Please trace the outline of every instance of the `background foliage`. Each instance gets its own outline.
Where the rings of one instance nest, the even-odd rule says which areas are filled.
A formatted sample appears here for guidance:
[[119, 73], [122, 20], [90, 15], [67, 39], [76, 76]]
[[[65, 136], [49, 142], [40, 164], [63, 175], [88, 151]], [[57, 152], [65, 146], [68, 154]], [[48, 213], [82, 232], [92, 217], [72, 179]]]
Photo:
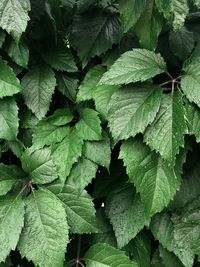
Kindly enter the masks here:
[[200, 248], [200, 88], [200, 0], [29, 0], [0, 0], [0, 190], [0, 267], [16, 266], [63, 267], [75, 266], [100, 267], [186, 267], [199, 266]]

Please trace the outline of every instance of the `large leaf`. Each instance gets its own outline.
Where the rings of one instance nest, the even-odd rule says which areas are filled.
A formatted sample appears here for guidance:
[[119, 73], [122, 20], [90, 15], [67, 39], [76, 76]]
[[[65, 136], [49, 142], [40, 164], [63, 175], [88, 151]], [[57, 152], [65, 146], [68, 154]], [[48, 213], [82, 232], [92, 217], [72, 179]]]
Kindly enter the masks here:
[[47, 188], [50, 190], [61, 200], [65, 208], [67, 215], [67, 220], [70, 227], [70, 231], [73, 233], [77, 233], [81, 234], [86, 233], [95, 233], [99, 231], [97, 222], [95, 214], [96, 212], [92, 199], [89, 195], [85, 190], [80, 193], [75, 187], [69, 185], [65, 185], [63, 186], [59, 184], [54, 184], [56, 185], [51, 185]]
[[169, 203], [173, 198], [176, 192], [180, 186], [180, 178], [176, 176], [174, 170], [169, 167], [160, 157], [157, 153], [151, 152], [149, 148], [139, 139], [135, 139], [133, 140], [129, 140], [123, 143], [121, 149], [119, 157], [123, 160], [126, 167], [127, 173], [131, 182], [135, 184], [137, 190], [140, 194], [148, 215], [152, 216], [154, 214], [163, 210]]
[[18, 116], [18, 107], [14, 99], [10, 98], [4, 98], [6, 99], [0, 100], [0, 138], [10, 141], [13, 140], [15, 140], [18, 132], [19, 121]]
[[97, 141], [102, 139], [101, 130], [102, 132], [101, 126], [101, 122], [98, 116], [98, 112], [95, 111], [95, 110], [87, 108], [83, 109], [81, 109], [79, 113], [80, 113], [80, 118], [79, 122], [75, 125], [78, 134], [82, 139], [87, 140], [93, 141]]
[[154, 0], [147, 0], [146, 6], [144, 11], [142, 15], [139, 19], [134, 28], [135, 32], [139, 39], [140, 43], [142, 47], [151, 50], [155, 50], [157, 46], [158, 38], [159, 35], [162, 29], [163, 23], [163, 19], [159, 12], [157, 10], [154, 3]]
[[110, 196], [109, 196], [106, 202], [106, 212], [109, 219], [113, 227], [119, 248], [121, 248], [128, 244], [130, 240], [134, 238], [142, 229], [146, 225], [148, 225], [150, 219], [146, 216], [143, 204], [142, 204], [138, 194], [136, 194], [131, 186], [127, 187], [120, 190]]
[[21, 235], [20, 240], [18, 247], [21, 255], [29, 260], [33, 261], [35, 265], [42, 267], [51, 267], [53, 266], [58, 267], [63, 266], [66, 248], [68, 241], [68, 228], [65, 211], [60, 201], [56, 197], [55, 195], [48, 191], [43, 189], [39, 189], [30, 195], [25, 201], [26, 206], [25, 221], [25, 225]]
[[152, 123], [158, 111], [160, 105], [161, 91], [157, 86], [145, 85], [145, 84], [139, 87], [134, 86], [130, 86], [126, 88], [121, 88], [112, 95], [111, 100], [109, 104], [108, 123], [110, 129], [113, 137], [116, 141], [124, 139], [127, 139], [132, 136], [133, 137], [139, 133], [143, 133], [148, 124]]
[[45, 116], [49, 108], [50, 102], [51, 102], [51, 98], [55, 88], [56, 82], [56, 80], [53, 71], [47, 66], [43, 65], [32, 68], [29, 72], [28, 70], [27, 74], [23, 77], [22, 81], [22, 85], [23, 89], [22, 92], [24, 99], [25, 102], [29, 109], [40, 119]]
[[119, 58], [103, 76], [99, 84], [106, 84], [110, 85], [127, 84], [133, 82], [144, 81], [153, 77], [165, 71], [166, 69], [166, 65], [163, 59], [160, 55], [148, 50], [144, 49], [134, 49], [134, 50], [126, 52]]
[[79, 157], [81, 156], [83, 141], [77, 134], [77, 133], [72, 130], [70, 130], [65, 138], [60, 143], [52, 145], [52, 157], [53, 161], [57, 168], [58, 173], [60, 178], [63, 183], [65, 182], [66, 178], [70, 173], [73, 164], [77, 162]]
[[14, 73], [10, 67], [6, 64], [6, 62], [1, 59], [0, 60], [0, 98], [7, 96], [11, 96], [21, 91], [21, 89], [19, 81], [16, 77]]
[[25, 30], [27, 26], [27, 22], [29, 21], [28, 11], [30, 10], [30, 4], [29, 0], [2, 0], [0, 3], [0, 27], [4, 29], [13, 36], [13, 38], [17, 40], [18, 42], [22, 34]]
[[128, 257], [121, 251], [107, 244], [102, 243], [98, 243], [94, 245], [93, 245], [87, 252], [84, 257], [87, 267], [105, 266], [106, 267], [122, 267], [120, 266], [129, 267], [137, 267], [137, 265], [134, 261], [130, 261]]
[[17, 244], [19, 239], [22, 228], [24, 224], [24, 204], [20, 196], [21, 195], [14, 196], [16, 195], [8, 195], [5, 197], [1, 197], [0, 200], [0, 244], [1, 248], [0, 253], [0, 262], [5, 261], [11, 250], [15, 250]]
[[141, 15], [145, 8], [146, 0], [136, 1], [138, 0], [120, 0], [119, 3], [119, 9], [121, 14], [122, 20], [122, 30], [124, 33], [128, 31], [131, 27], [133, 27]]
[[26, 150], [23, 154], [21, 159], [22, 163], [23, 170], [30, 175], [29, 176], [29, 177], [33, 183], [40, 184], [50, 183], [58, 177], [56, 169], [51, 158], [51, 150], [47, 147], [45, 147], [45, 148], [33, 151], [31, 151], [31, 148]]
[[0, 196], [7, 194], [15, 184], [19, 183], [25, 175], [21, 169], [14, 165], [6, 165], [2, 163], [0, 165]]
[[154, 121], [147, 129], [144, 136], [144, 141], [153, 149], [160, 153], [161, 157], [165, 160], [171, 165], [173, 166], [175, 163], [176, 156], [179, 152], [180, 148], [184, 146], [184, 134], [187, 133], [187, 129], [185, 121], [185, 110], [183, 104], [182, 97], [181, 93], [177, 91], [173, 94], [167, 94], [163, 95], [161, 103], [160, 109]]
[[73, 45], [77, 50], [83, 66], [85, 66], [89, 60], [91, 58], [95, 56], [99, 56], [110, 48], [111, 48], [113, 44], [118, 42], [119, 38], [120, 21], [118, 16], [116, 14], [108, 13], [101, 11], [92, 11], [87, 13], [75, 16], [72, 29], [71, 41]]

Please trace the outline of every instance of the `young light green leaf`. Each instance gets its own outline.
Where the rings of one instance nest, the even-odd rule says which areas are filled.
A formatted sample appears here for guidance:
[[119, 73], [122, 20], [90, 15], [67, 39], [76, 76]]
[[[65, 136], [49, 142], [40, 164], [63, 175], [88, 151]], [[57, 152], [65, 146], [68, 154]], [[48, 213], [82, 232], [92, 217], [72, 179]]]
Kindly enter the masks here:
[[25, 225], [21, 235], [18, 247], [22, 257], [26, 257], [29, 261], [31, 260], [36, 266], [43, 267], [58, 267], [63, 266], [65, 255], [66, 248], [68, 241], [68, 227], [66, 219], [66, 214], [62, 204], [54, 194], [47, 190], [39, 189], [29, 196], [25, 201], [26, 206], [25, 221]]
[[56, 80], [53, 72], [49, 67], [45, 65], [41, 65], [33, 68], [29, 71], [27, 73], [23, 78], [22, 81], [22, 85], [23, 89], [22, 92], [24, 99], [25, 103], [28, 107], [37, 117], [39, 119], [43, 118], [46, 114], [49, 108], [50, 102], [51, 102], [51, 98], [55, 88], [56, 82]]
[[106, 213], [108, 218], [109, 218], [114, 230], [118, 245], [119, 248], [121, 248], [128, 244], [130, 240], [134, 238], [143, 228], [144, 226], [149, 224], [150, 220], [145, 213], [144, 207], [140, 199], [139, 195], [134, 192], [134, 187], [130, 186], [120, 190], [108, 197], [106, 204]]
[[65, 47], [52, 51], [48, 52], [43, 55], [43, 57], [47, 64], [48, 64], [53, 68], [56, 70], [61, 71], [71, 72], [75, 72], [79, 70], [78, 69], [75, 63], [73, 56], [71, 52], [67, 47]]
[[127, 84], [133, 82], [144, 81], [149, 79], [157, 75], [166, 71], [166, 65], [163, 59], [160, 55], [148, 50], [144, 49], [134, 49], [134, 50], [126, 52], [119, 58], [103, 76], [100, 81], [99, 84], [117, 85], [122, 84]]
[[76, 188], [80, 192], [85, 189], [85, 188], [92, 180], [95, 176], [97, 171], [98, 165], [91, 161], [83, 157], [79, 159], [79, 160], [72, 168], [70, 174], [67, 179], [67, 185], [71, 185]]
[[28, 63], [29, 59], [29, 52], [28, 47], [25, 43], [21, 42], [22, 43], [16, 43], [16, 42], [12, 40], [9, 44], [9, 45], [6, 50], [7, 50], [8, 55], [10, 56], [15, 63], [24, 68], [27, 68]]
[[97, 141], [102, 139], [102, 135], [101, 134], [102, 130], [101, 127], [101, 122], [97, 112], [95, 110], [87, 108], [83, 109], [81, 109], [79, 113], [80, 113], [80, 119], [78, 123], [77, 123], [75, 127], [78, 134], [83, 140], [93, 141]]
[[148, 124], [152, 123], [155, 118], [160, 106], [161, 92], [157, 86], [147, 85], [144, 84], [139, 87], [134, 86], [130, 86], [125, 88], [121, 88], [112, 95], [111, 100], [109, 104], [108, 123], [110, 129], [113, 137], [116, 142], [123, 139], [127, 139], [132, 136], [133, 137], [139, 133], [143, 133]]
[[171, 168], [160, 158], [158, 154], [150, 151], [150, 150], [140, 139], [136, 138], [124, 142], [121, 147], [119, 159], [123, 159], [130, 181], [134, 183], [138, 192], [140, 193], [142, 201], [143, 202], [148, 215], [151, 216], [158, 212], [162, 211], [169, 203], [173, 198], [176, 192], [180, 186], [180, 178], [176, 176], [175, 171]]
[[76, 48], [78, 52], [78, 56], [79, 56], [82, 62], [83, 68], [87, 64], [90, 59], [95, 56], [99, 56], [110, 48], [111, 48], [113, 44], [118, 42], [119, 38], [120, 28], [120, 21], [118, 15], [114, 14], [110, 14], [109, 12], [104, 12], [100, 10], [94, 11], [78, 15], [74, 17], [72, 29], [71, 40], [72, 45]]
[[18, 116], [18, 108], [17, 104], [14, 99], [10, 98], [5, 98], [1, 100], [0, 101], [0, 138], [10, 141], [15, 140], [17, 136], [18, 132], [19, 121]]
[[25, 175], [23, 171], [21, 169], [14, 165], [6, 165], [2, 163], [0, 165], [0, 196], [5, 195], [11, 190], [13, 186], [14, 186], [18, 183], [21, 182]]
[[122, 32], [125, 33], [131, 29], [135, 24], [143, 12], [145, 8], [146, 2], [146, 0], [136, 1], [138, 0], [120, 0], [119, 3], [119, 8], [122, 19]]
[[179, 152], [180, 148], [184, 146], [184, 136], [187, 132], [187, 129], [185, 119], [185, 110], [183, 104], [182, 97], [181, 93], [177, 91], [173, 94], [166, 94], [162, 97], [160, 109], [153, 123], [149, 126], [145, 132], [144, 136], [144, 140], [150, 147], [150, 148], [155, 150], [160, 153], [161, 157], [166, 161], [173, 167], [175, 163], [176, 156]]
[[11, 250], [15, 250], [16, 247], [21, 233], [22, 228], [24, 224], [24, 203], [21, 198], [20, 195], [14, 196], [16, 195], [8, 195], [5, 197], [1, 197], [0, 200], [0, 244], [1, 248], [0, 253], [0, 262], [4, 262], [9, 254]]
[[99, 230], [95, 214], [96, 212], [92, 199], [87, 193], [85, 190], [80, 193], [75, 187], [68, 185], [55, 184], [49, 186], [48, 189], [58, 196], [57, 197], [62, 201], [62, 202], [65, 208], [67, 215], [67, 220], [70, 227], [70, 231], [73, 233], [83, 234], [84, 233], [95, 233], [99, 232]]
[[79, 87], [76, 101], [79, 103], [83, 101], [89, 100], [93, 98], [93, 94], [95, 90], [96, 86], [100, 80], [105, 70], [102, 66], [98, 65], [88, 71], [83, 81]]
[[18, 79], [16, 77], [12, 69], [7, 65], [5, 61], [3, 61], [0, 57], [0, 98], [7, 96], [11, 96], [20, 92], [21, 90], [20, 84]]
[[51, 152], [50, 148], [46, 147], [45, 148], [33, 151], [32, 152], [31, 148], [26, 150], [23, 154], [21, 159], [22, 163], [22, 167], [25, 172], [29, 174], [29, 177], [32, 182], [38, 184], [42, 184], [49, 183], [58, 178], [58, 174], [57, 173], [56, 168], [51, 158]]
[[158, 38], [163, 26], [163, 18], [157, 10], [154, 3], [154, 0], [147, 0], [146, 3], [147, 1], [144, 11], [134, 27], [134, 30], [139, 39], [139, 41], [142, 47], [151, 50], [155, 50], [157, 46]]
[[30, 4], [29, 0], [2, 0], [0, 4], [0, 27], [5, 30], [10, 34], [11, 34], [16, 41], [20, 41], [19, 40], [22, 34], [25, 30], [27, 26], [27, 22], [29, 21], [28, 11], [30, 11]]
[[129, 260], [129, 259], [125, 254], [124, 252], [109, 245], [104, 243], [97, 243], [89, 248], [84, 257], [87, 267], [105, 266], [108, 267], [122, 267], [120, 266], [129, 267], [138, 267], [138, 265], [133, 261]]
[[63, 183], [65, 182], [66, 178], [70, 173], [73, 164], [77, 162], [79, 157], [81, 156], [82, 150], [83, 140], [78, 136], [76, 132], [70, 129], [69, 133], [66, 136], [60, 143], [52, 145], [52, 158], [55, 165], [57, 169], [59, 177]]

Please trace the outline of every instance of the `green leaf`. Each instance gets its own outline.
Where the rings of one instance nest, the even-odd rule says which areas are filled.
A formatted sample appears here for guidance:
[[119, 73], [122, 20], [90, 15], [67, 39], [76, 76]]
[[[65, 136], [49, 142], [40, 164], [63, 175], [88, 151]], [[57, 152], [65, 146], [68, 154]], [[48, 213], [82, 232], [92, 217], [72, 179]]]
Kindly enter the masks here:
[[31, 148], [26, 150], [23, 154], [21, 159], [22, 163], [22, 167], [25, 172], [29, 174], [29, 177], [32, 182], [38, 184], [42, 184], [49, 183], [58, 178], [57, 172], [55, 167], [51, 158], [51, 152], [50, 148], [47, 147], [42, 149], [33, 151], [32, 150]]
[[12, 69], [7, 65], [5, 61], [3, 61], [0, 57], [0, 94], [0, 98], [7, 96], [11, 96], [21, 91], [21, 89], [19, 81], [16, 77]]
[[73, 72], [79, 71], [76, 65], [73, 57], [71, 51], [66, 47], [64, 47], [53, 51], [48, 52], [44, 54], [43, 53], [43, 57], [47, 64], [48, 64], [53, 68], [56, 70], [60, 71]]
[[191, 251], [180, 246], [180, 244], [176, 242], [174, 235], [174, 226], [171, 219], [167, 213], [161, 213], [163, 214], [159, 214], [154, 217], [151, 223], [150, 228], [156, 240], [159, 240], [163, 247], [167, 249], [171, 252], [174, 252], [178, 257], [185, 267], [192, 267], [193, 265], [194, 259], [194, 255]]
[[133, 137], [139, 133], [143, 133], [148, 124], [152, 123], [155, 118], [157, 113], [159, 109], [161, 96], [161, 91], [158, 87], [153, 85], [144, 84], [138, 87], [133, 85], [128, 87], [118, 89], [112, 96], [109, 104], [108, 123], [110, 130], [115, 141], [126, 139], [132, 136]]
[[159, 252], [160, 251], [156, 250], [153, 255], [152, 257], [151, 266], [152, 267], [166, 267], [165, 264], [164, 266], [161, 258], [160, 257]]
[[52, 158], [54, 163], [57, 168], [58, 174], [60, 178], [64, 185], [66, 178], [70, 173], [73, 164], [77, 162], [79, 157], [81, 156], [82, 150], [83, 140], [79, 137], [75, 131], [71, 130], [69, 132], [64, 139], [60, 143], [52, 145]]
[[70, 231], [73, 233], [83, 234], [84, 233], [94, 233], [99, 232], [98, 226], [95, 214], [96, 212], [92, 199], [86, 191], [84, 189], [81, 193], [74, 187], [69, 185], [65, 185], [63, 186], [59, 184], [49, 185], [48, 189], [52, 191], [62, 202], [65, 208], [67, 215], [67, 220], [70, 227]]
[[57, 109], [51, 116], [47, 117], [47, 121], [51, 124], [57, 126], [62, 126], [67, 124], [72, 121], [73, 117], [73, 115], [71, 111], [67, 108], [62, 108], [64, 109]]
[[141, 15], [145, 8], [146, 2], [146, 0], [136, 1], [138, 0], [120, 0], [119, 3], [119, 9], [121, 14], [122, 20], [122, 32], [125, 33], [133, 27]]
[[4, 43], [6, 38], [6, 34], [5, 31], [4, 32], [1, 28], [0, 31], [0, 47], [1, 49]]
[[200, 108], [197, 106], [191, 103], [187, 102], [186, 109], [186, 114], [188, 126], [189, 132], [189, 134], [191, 134], [195, 135], [195, 137], [198, 144], [200, 141], [200, 133], [199, 129], [200, 125]]
[[24, 68], [27, 68], [28, 63], [29, 59], [29, 52], [28, 47], [25, 43], [21, 42], [22, 43], [16, 43], [16, 42], [12, 40], [9, 44], [9, 45], [6, 49], [8, 54], [12, 59], [15, 63]]
[[79, 103], [83, 101], [89, 100], [93, 98], [93, 93], [95, 92], [95, 88], [102, 76], [105, 71], [105, 70], [102, 66], [98, 65], [89, 70], [86, 75], [83, 81], [79, 87], [76, 101]]
[[18, 132], [19, 121], [18, 116], [18, 107], [14, 99], [10, 98], [5, 98], [2, 100], [0, 100], [0, 138], [10, 141], [15, 140], [17, 136]]
[[2, 163], [0, 165], [0, 196], [7, 194], [12, 188], [14, 186], [18, 183], [21, 182], [25, 175], [22, 170], [18, 167], [14, 165], [6, 165]]
[[10, 35], [11, 34], [16, 41], [20, 41], [19, 40], [22, 34], [25, 30], [27, 26], [27, 22], [29, 21], [28, 11], [30, 11], [30, 4], [29, 0], [2, 0], [0, 4], [0, 27], [7, 31]]
[[109, 169], [111, 158], [111, 151], [110, 142], [109, 138], [105, 138], [105, 139], [101, 141], [85, 142], [84, 146], [83, 147], [83, 155], [88, 159], [101, 166], [106, 168], [108, 171]]
[[43, 118], [47, 112], [48, 111], [51, 100], [52, 95], [54, 91], [56, 84], [56, 80], [53, 71], [47, 66], [43, 65], [32, 68], [29, 72], [28, 70], [27, 74], [23, 77], [22, 81], [22, 85], [23, 89], [22, 92], [24, 99], [25, 103], [28, 107], [36, 116], [39, 119]]
[[130, 261], [128, 257], [124, 254], [124, 252], [117, 249], [107, 244], [103, 243], [98, 243], [89, 248], [84, 257], [85, 262], [87, 267], [103, 266], [110, 267], [118, 267], [122, 266], [131, 267], [135, 267], [139, 266], [133, 261]]
[[180, 147], [184, 147], [184, 136], [187, 132], [187, 129], [185, 121], [185, 110], [183, 104], [182, 98], [182, 94], [178, 91], [173, 94], [164, 94], [162, 98], [161, 103], [160, 109], [154, 121], [147, 129], [144, 135], [144, 140], [150, 147], [150, 148], [155, 150], [160, 153], [161, 157], [171, 165], [174, 166], [175, 162], [176, 156], [179, 153]]
[[155, 50], [157, 46], [158, 38], [163, 26], [163, 18], [157, 10], [154, 3], [154, 0], [147, 0], [146, 6], [144, 11], [143, 13], [137, 22], [134, 28], [134, 30], [139, 39], [139, 41], [142, 47], [151, 50]]
[[200, 0], [193, 0], [195, 6], [196, 5], [199, 9], [200, 7]]
[[79, 112], [80, 116], [80, 120], [79, 121], [76, 125], [75, 127], [78, 134], [83, 140], [96, 141], [101, 140], [102, 138], [101, 132], [102, 132], [101, 126], [101, 122], [99, 118], [98, 114], [95, 110], [87, 108], [83, 109], [82, 108]]
[[67, 179], [67, 184], [70, 185], [71, 185], [79, 191], [81, 192], [92, 180], [94, 178], [95, 178], [98, 166], [90, 160], [87, 159], [83, 157], [79, 159], [79, 160], [72, 168], [70, 174]]
[[78, 79], [69, 77], [65, 75], [61, 74], [57, 74], [56, 79], [57, 77], [57, 85], [58, 89], [61, 93], [72, 101], [74, 102], [76, 98], [76, 93], [78, 86]]
[[169, 42], [170, 48], [174, 55], [178, 57], [179, 59], [183, 61], [189, 56], [193, 49], [195, 44], [194, 35], [193, 33], [189, 31], [184, 27], [180, 30], [175, 32], [173, 31], [170, 32], [169, 38]]
[[122, 84], [127, 84], [133, 82], [144, 81], [149, 79], [157, 75], [166, 71], [166, 65], [163, 59], [160, 55], [148, 50], [144, 49], [134, 49], [134, 50], [126, 52], [119, 58], [103, 76], [100, 81], [99, 84], [117, 85]]
[[160, 256], [165, 267], [183, 267], [183, 265], [179, 259], [172, 253], [167, 250], [161, 246], [159, 246]]
[[171, 168], [160, 158], [158, 154], [151, 152], [149, 148], [139, 139], [133, 139], [126, 141], [122, 144], [119, 158], [123, 159], [130, 181], [134, 183], [138, 192], [140, 193], [142, 201], [143, 202], [148, 215], [151, 216], [158, 212], [162, 211], [169, 203], [171, 199], [172, 200], [180, 186], [180, 178], [176, 176], [175, 171]]
[[121, 248], [128, 244], [130, 240], [134, 238], [143, 228], [144, 226], [149, 224], [149, 219], [145, 213], [144, 207], [139, 197], [134, 191], [133, 187], [129, 186], [120, 190], [108, 197], [106, 204], [106, 213], [108, 218], [109, 218], [114, 230], [118, 245], [119, 248]]
[[19, 239], [22, 228], [24, 224], [24, 203], [19, 195], [15, 196], [16, 195], [8, 195], [5, 197], [1, 197], [0, 200], [0, 244], [1, 248], [0, 253], [0, 262], [1, 262], [5, 261], [11, 250], [15, 250], [16, 247]]
[[49, 267], [53, 266], [58, 267], [63, 266], [65, 255], [66, 248], [68, 241], [68, 228], [65, 211], [60, 201], [56, 197], [56, 196], [47, 190], [39, 189], [29, 196], [25, 201], [26, 206], [25, 221], [25, 225], [21, 235], [20, 240], [18, 247], [22, 257], [26, 257], [29, 261], [31, 260], [36, 265], [42, 267], [42, 266]]
[[78, 55], [82, 62], [83, 68], [87, 64], [90, 59], [95, 56], [99, 56], [110, 48], [111, 48], [113, 44], [118, 42], [119, 38], [120, 21], [118, 15], [107, 12], [104, 12], [100, 10], [95, 11], [89, 11], [83, 14], [75, 16], [73, 21], [71, 37], [71, 42], [74, 48], [77, 49]]
[[200, 69], [199, 65], [200, 59], [200, 51], [199, 46], [198, 46], [193, 54], [193, 55], [190, 60], [186, 61], [185, 65], [183, 67], [184, 75], [182, 76], [181, 83], [181, 88], [183, 92], [186, 96], [190, 102], [194, 102], [195, 103], [200, 107], [199, 87], [200, 83]]

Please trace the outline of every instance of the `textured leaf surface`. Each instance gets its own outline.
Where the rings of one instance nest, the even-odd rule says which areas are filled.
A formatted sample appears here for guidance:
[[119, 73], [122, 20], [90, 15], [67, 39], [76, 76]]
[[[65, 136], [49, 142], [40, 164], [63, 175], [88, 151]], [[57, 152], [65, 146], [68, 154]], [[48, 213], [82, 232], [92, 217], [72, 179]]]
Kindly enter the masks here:
[[43, 189], [37, 190], [27, 198], [25, 202], [26, 206], [25, 221], [25, 225], [21, 235], [20, 240], [18, 247], [21, 255], [29, 260], [33, 261], [35, 265], [40, 266], [51, 267], [53, 266], [58, 267], [63, 266], [64, 259], [66, 247], [68, 242], [68, 228], [65, 211], [61, 203], [52, 193], [48, 191]]
[[121, 251], [107, 244], [101, 243], [97, 243], [97, 244], [91, 247], [90, 248], [87, 252], [84, 257], [84, 259], [86, 262], [87, 267], [105, 266], [106, 267], [119, 267], [123, 265], [123, 267], [137, 267], [137, 265], [134, 261], [130, 261], [128, 257]]
[[2, 28], [12, 35], [14, 39], [16, 39], [18, 42], [21, 36], [21, 35], [25, 30], [27, 26], [27, 22], [29, 21], [28, 11], [30, 10], [30, 4], [29, 0], [2, 0], [0, 4], [0, 27]]
[[91, 58], [95, 56], [99, 56], [110, 48], [111, 48], [113, 44], [118, 42], [119, 38], [120, 21], [118, 16], [113, 14], [107, 13], [100, 11], [93, 11], [92, 16], [90, 12], [80, 15], [75, 16], [73, 25], [72, 32], [71, 40], [73, 45], [77, 50], [83, 66], [85, 66], [89, 60]]
[[7, 96], [11, 96], [15, 94], [20, 92], [21, 90], [20, 84], [13, 71], [6, 63], [6, 62], [1, 59], [0, 60], [0, 98]]
[[194, 134], [198, 143], [200, 142], [200, 108], [197, 106], [193, 104], [189, 103], [187, 103], [186, 108], [187, 113], [186, 113], [188, 125], [189, 132], [190, 134]]
[[21, 181], [24, 176], [23, 170], [22, 172], [21, 169], [14, 165], [6, 165], [2, 163], [0, 165], [0, 196], [7, 194], [13, 186], [19, 182], [21, 178]]
[[173, 266], [174, 267], [183, 267], [183, 265], [179, 259], [172, 253], [165, 249], [161, 246], [159, 247], [160, 255], [160, 256], [165, 267], [169, 267]]
[[80, 110], [80, 119], [78, 123], [76, 124], [76, 128], [78, 135], [80, 135], [81, 138], [85, 140], [95, 141], [95, 140], [97, 141], [102, 139], [101, 132], [102, 131], [101, 126], [101, 122], [97, 112], [95, 110], [87, 108]]
[[127, 188], [125, 188], [116, 193], [109, 196], [106, 202], [106, 212], [109, 219], [113, 227], [119, 248], [121, 248], [128, 244], [130, 240], [134, 238], [140, 231], [143, 227], [149, 223], [149, 220], [145, 213], [144, 207], [139, 197], [134, 191], [131, 185]]
[[87, 193], [85, 190], [80, 193], [77, 189], [72, 186], [68, 185], [64, 185], [63, 188], [60, 184], [56, 184], [48, 187], [48, 189], [52, 191], [63, 203], [67, 214], [67, 217], [68, 223], [70, 227], [70, 231], [73, 233], [77, 233], [81, 234], [86, 233], [94, 233], [99, 231], [98, 226], [95, 215], [96, 211], [94, 207], [94, 205], [91, 198]]
[[118, 140], [127, 139], [132, 136], [133, 137], [139, 133], [143, 133], [148, 124], [152, 123], [158, 111], [160, 104], [161, 92], [157, 86], [142, 85], [141, 87], [131, 86], [125, 88], [121, 88], [112, 95], [111, 100], [109, 104], [108, 124], [112, 134], [114, 140]]
[[92, 161], [82, 157], [79, 160], [72, 168], [70, 174], [67, 179], [67, 184], [71, 185], [80, 191], [84, 190], [85, 187], [91, 182], [93, 178], [95, 178], [98, 166], [93, 162]]
[[33, 151], [32, 153], [31, 149], [27, 149], [22, 156], [22, 166], [24, 171], [28, 173], [30, 178], [33, 182], [33, 183], [40, 184], [50, 183], [58, 177], [56, 169], [51, 158], [51, 152], [50, 148], [45, 147], [45, 148]]
[[81, 155], [82, 150], [83, 140], [77, 136], [77, 134], [73, 132], [75, 131], [70, 130], [68, 134], [63, 140], [63, 141], [57, 144], [52, 145], [52, 157], [53, 161], [57, 168], [58, 173], [60, 178], [63, 183], [65, 182], [66, 178], [70, 173], [70, 171], [74, 163], [76, 163]]
[[169, 167], [156, 153], [149, 151], [151, 150], [138, 139], [133, 139], [135, 140], [130, 140], [123, 143], [121, 149], [119, 157], [123, 160], [126, 167], [127, 173], [131, 182], [135, 184], [137, 190], [140, 194], [148, 215], [152, 216], [154, 214], [161, 211], [165, 207], [169, 204], [170, 200], [172, 200], [176, 192], [180, 186], [180, 180], [175, 174], [174, 170]]
[[13, 41], [11, 41], [7, 49], [8, 55], [12, 58], [15, 63], [22, 67], [26, 68], [28, 64], [29, 58], [29, 51], [27, 45], [24, 43], [17, 43]]
[[159, 35], [162, 29], [163, 23], [163, 19], [155, 7], [154, 0], [147, 0], [146, 3], [145, 9], [135, 26], [134, 29], [142, 47], [151, 50], [155, 50], [157, 46], [158, 38]]
[[0, 198], [0, 242], [1, 246], [0, 255], [0, 262], [5, 261], [11, 250], [15, 250], [16, 247], [18, 242], [19, 238], [24, 222], [24, 204], [20, 196], [8, 195], [6, 197]]
[[48, 64], [53, 68], [60, 71], [72, 72], [76, 72], [78, 70], [73, 57], [70, 50], [67, 48], [60, 48], [60, 49], [49, 52], [44, 54], [43, 57], [47, 64]]
[[58, 89], [61, 93], [67, 97], [72, 101], [75, 101], [76, 97], [76, 93], [78, 85], [78, 79], [69, 77], [65, 75], [59, 74], [61, 75], [57, 75], [57, 83]]
[[167, 94], [163, 95], [161, 103], [160, 109], [154, 121], [147, 129], [144, 136], [144, 141], [153, 149], [160, 153], [161, 157], [165, 160], [171, 165], [175, 165], [175, 160], [180, 148], [184, 146], [184, 134], [187, 133], [187, 129], [184, 116], [186, 112], [183, 105], [182, 97], [181, 93], [177, 91], [173, 95]]
[[129, 51], [124, 53], [111, 67], [103, 76], [99, 84], [106, 84], [110, 85], [127, 84], [133, 82], [144, 81], [153, 77], [163, 72], [165, 72], [166, 68], [165, 62], [161, 56], [145, 49], [134, 49], [133, 51]]
[[19, 121], [18, 116], [18, 108], [16, 103], [14, 99], [10, 98], [6, 98], [2, 100], [0, 100], [0, 138], [10, 141], [13, 140], [15, 140], [18, 132]]
[[45, 116], [49, 108], [50, 102], [51, 102], [51, 98], [55, 88], [56, 82], [53, 71], [47, 66], [43, 65], [41, 66], [37, 66], [32, 69], [23, 77], [22, 81], [22, 85], [23, 89], [22, 92], [24, 99], [25, 102], [29, 109], [40, 119]]
[[131, 27], [133, 27], [141, 15], [145, 8], [146, 0], [136, 1], [138, 0], [120, 0], [119, 3], [119, 9], [121, 14], [122, 20], [122, 30], [124, 33], [128, 31]]

